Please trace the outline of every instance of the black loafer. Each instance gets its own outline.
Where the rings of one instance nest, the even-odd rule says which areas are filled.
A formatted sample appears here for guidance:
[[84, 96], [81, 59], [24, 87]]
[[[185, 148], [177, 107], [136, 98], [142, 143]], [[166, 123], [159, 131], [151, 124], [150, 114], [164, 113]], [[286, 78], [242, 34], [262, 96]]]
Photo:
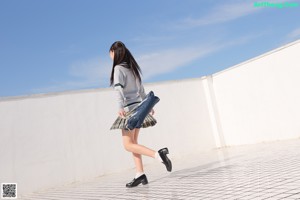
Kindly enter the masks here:
[[169, 152], [167, 148], [162, 148], [164, 149], [160, 149], [158, 152], [160, 156], [163, 161], [163, 163], [166, 167], [167, 171], [171, 172], [172, 170], [172, 165], [171, 161], [167, 156], [167, 155]]
[[148, 184], [148, 182], [147, 178], [145, 174], [142, 175], [136, 179], [134, 178], [131, 182], [126, 184], [126, 187], [131, 188], [131, 187], [135, 187], [142, 183], [144, 185]]

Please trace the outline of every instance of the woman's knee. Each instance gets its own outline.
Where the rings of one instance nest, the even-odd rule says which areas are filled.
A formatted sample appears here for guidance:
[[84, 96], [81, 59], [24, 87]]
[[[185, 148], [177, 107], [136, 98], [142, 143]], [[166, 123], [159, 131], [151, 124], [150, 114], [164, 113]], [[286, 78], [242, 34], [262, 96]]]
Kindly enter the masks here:
[[134, 143], [130, 142], [124, 142], [123, 145], [125, 150], [129, 152], [132, 152], [132, 144]]

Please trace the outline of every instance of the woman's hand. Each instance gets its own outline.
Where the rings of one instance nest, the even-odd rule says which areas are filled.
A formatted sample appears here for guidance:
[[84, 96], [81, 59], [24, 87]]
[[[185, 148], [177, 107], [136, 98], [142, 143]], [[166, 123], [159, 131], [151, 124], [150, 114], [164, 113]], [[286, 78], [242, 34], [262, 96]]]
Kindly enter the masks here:
[[123, 117], [124, 119], [125, 115], [125, 110], [121, 108], [118, 113], [120, 117]]
[[[127, 113], [123, 110], [125, 109], [120, 109], [118, 113], [120, 117], [125, 117], [125, 113]], [[154, 115], [155, 112], [153, 108], [150, 112], [151, 115]]]
[[150, 112], [151, 115], [154, 115], [155, 111], [154, 113], [154, 109], [153, 108]]

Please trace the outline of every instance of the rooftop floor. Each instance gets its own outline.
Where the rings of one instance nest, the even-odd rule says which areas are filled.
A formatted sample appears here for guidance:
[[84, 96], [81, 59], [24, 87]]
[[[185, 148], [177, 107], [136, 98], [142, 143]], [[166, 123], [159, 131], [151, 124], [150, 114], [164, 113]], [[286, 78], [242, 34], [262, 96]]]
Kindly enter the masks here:
[[129, 199], [182, 199], [186, 200], [191, 199], [224, 199], [228, 200], [233, 199], [260, 199], [258, 200], [266, 199], [270, 200], [281, 199], [291, 200], [300, 199], [300, 139], [290, 140], [231, 147], [196, 153], [182, 158], [172, 159], [173, 165], [173, 172], [167, 172], [163, 164], [156, 162], [150, 165], [145, 166], [145, 171], [148, 178], [149, 184], [144, 186], [141, 185], [134, 188], [126, 188], [125, 184], [133, 179], [134, 173], [134, 169], [129, 170], [119, 173], [99, 177], [87, 182], [82, 182], [46, 190], [23, 196], [22, 200], [68, 200]]

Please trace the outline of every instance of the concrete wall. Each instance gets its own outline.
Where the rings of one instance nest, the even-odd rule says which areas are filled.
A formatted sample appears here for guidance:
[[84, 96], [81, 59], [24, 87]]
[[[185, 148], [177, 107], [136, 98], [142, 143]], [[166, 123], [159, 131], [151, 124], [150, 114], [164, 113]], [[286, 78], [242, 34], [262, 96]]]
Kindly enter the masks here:
[[[155, 116], [158, 121], [157, 126], [141, 130], [140, 141], [144, 145], [156, 150], [167, 146], [170, 150], [170, 156], [175, 159], [195, 151], [205, 151], [213, 148], [300, 137], [300, 126], [298, 122], [300, 118], [300, 92], [299, 65], [300, 40], [219, 73], [206, 77], [177, 81], [171, 81], [144, 85], [147, 92], [152, 90], [162, 99], [155, 107]], [[89, 90], [46, 94], [4, 99], [0, 100], [0, 183], [13, 182], [18, 183], [18, 194], [24, 194], [77, 181], [82, 181], [105, 174], [124, 170], [133, 167], [131, 155], [123, 149], [120, 130], [108, 130], [116, 117], [117, 107], [115, 100], [115, 92], [111, 89], [95, 89]], [[145, 158], [145, 165], [155, 161], [151, 158]]]
[[[120, 130], [109, 131], [110, 127], [117, 116], [117, 105], [115, 100], [115, 92], [111, 89], [93, 90], [55, 94], [35, 95], [25, 98], [13, 99], [0, 102], [0, 131], [1, 135], [0, 146], [1, 163], [0, 168], [0, 182], [13, 182], [18, 183], [18, 193], [23, 194], [47, 188], [77, 181], [82, 181], [108, 173], [115, 172], [134, 167], [131, 155], [123, 149]], [[155, 116], [158, 122], [157, 126], [141, 130], [140, 137], [141, 143], [155, 150], [168, 146], [172, 158], [180, 157], [195, 151], [203, 151], [214, 148], [215, 144], [209, 123], [208, 113], [202, 85], [200, 78], [182, 81], [174, 81], [163, 83], [145, 85], [146, 92], [152, 90], [162, 99], [155, 108]], [[158, 161], [145, 157], [145, 164]]]
[[295, 138], [300, 137], [300, 76], [300, 40], [295, 42], [253, 59], [212, 76], [213, 82], [213, 86], [216, 97], [218, 111], [226, 145], [237, 145], [284, 139]]

